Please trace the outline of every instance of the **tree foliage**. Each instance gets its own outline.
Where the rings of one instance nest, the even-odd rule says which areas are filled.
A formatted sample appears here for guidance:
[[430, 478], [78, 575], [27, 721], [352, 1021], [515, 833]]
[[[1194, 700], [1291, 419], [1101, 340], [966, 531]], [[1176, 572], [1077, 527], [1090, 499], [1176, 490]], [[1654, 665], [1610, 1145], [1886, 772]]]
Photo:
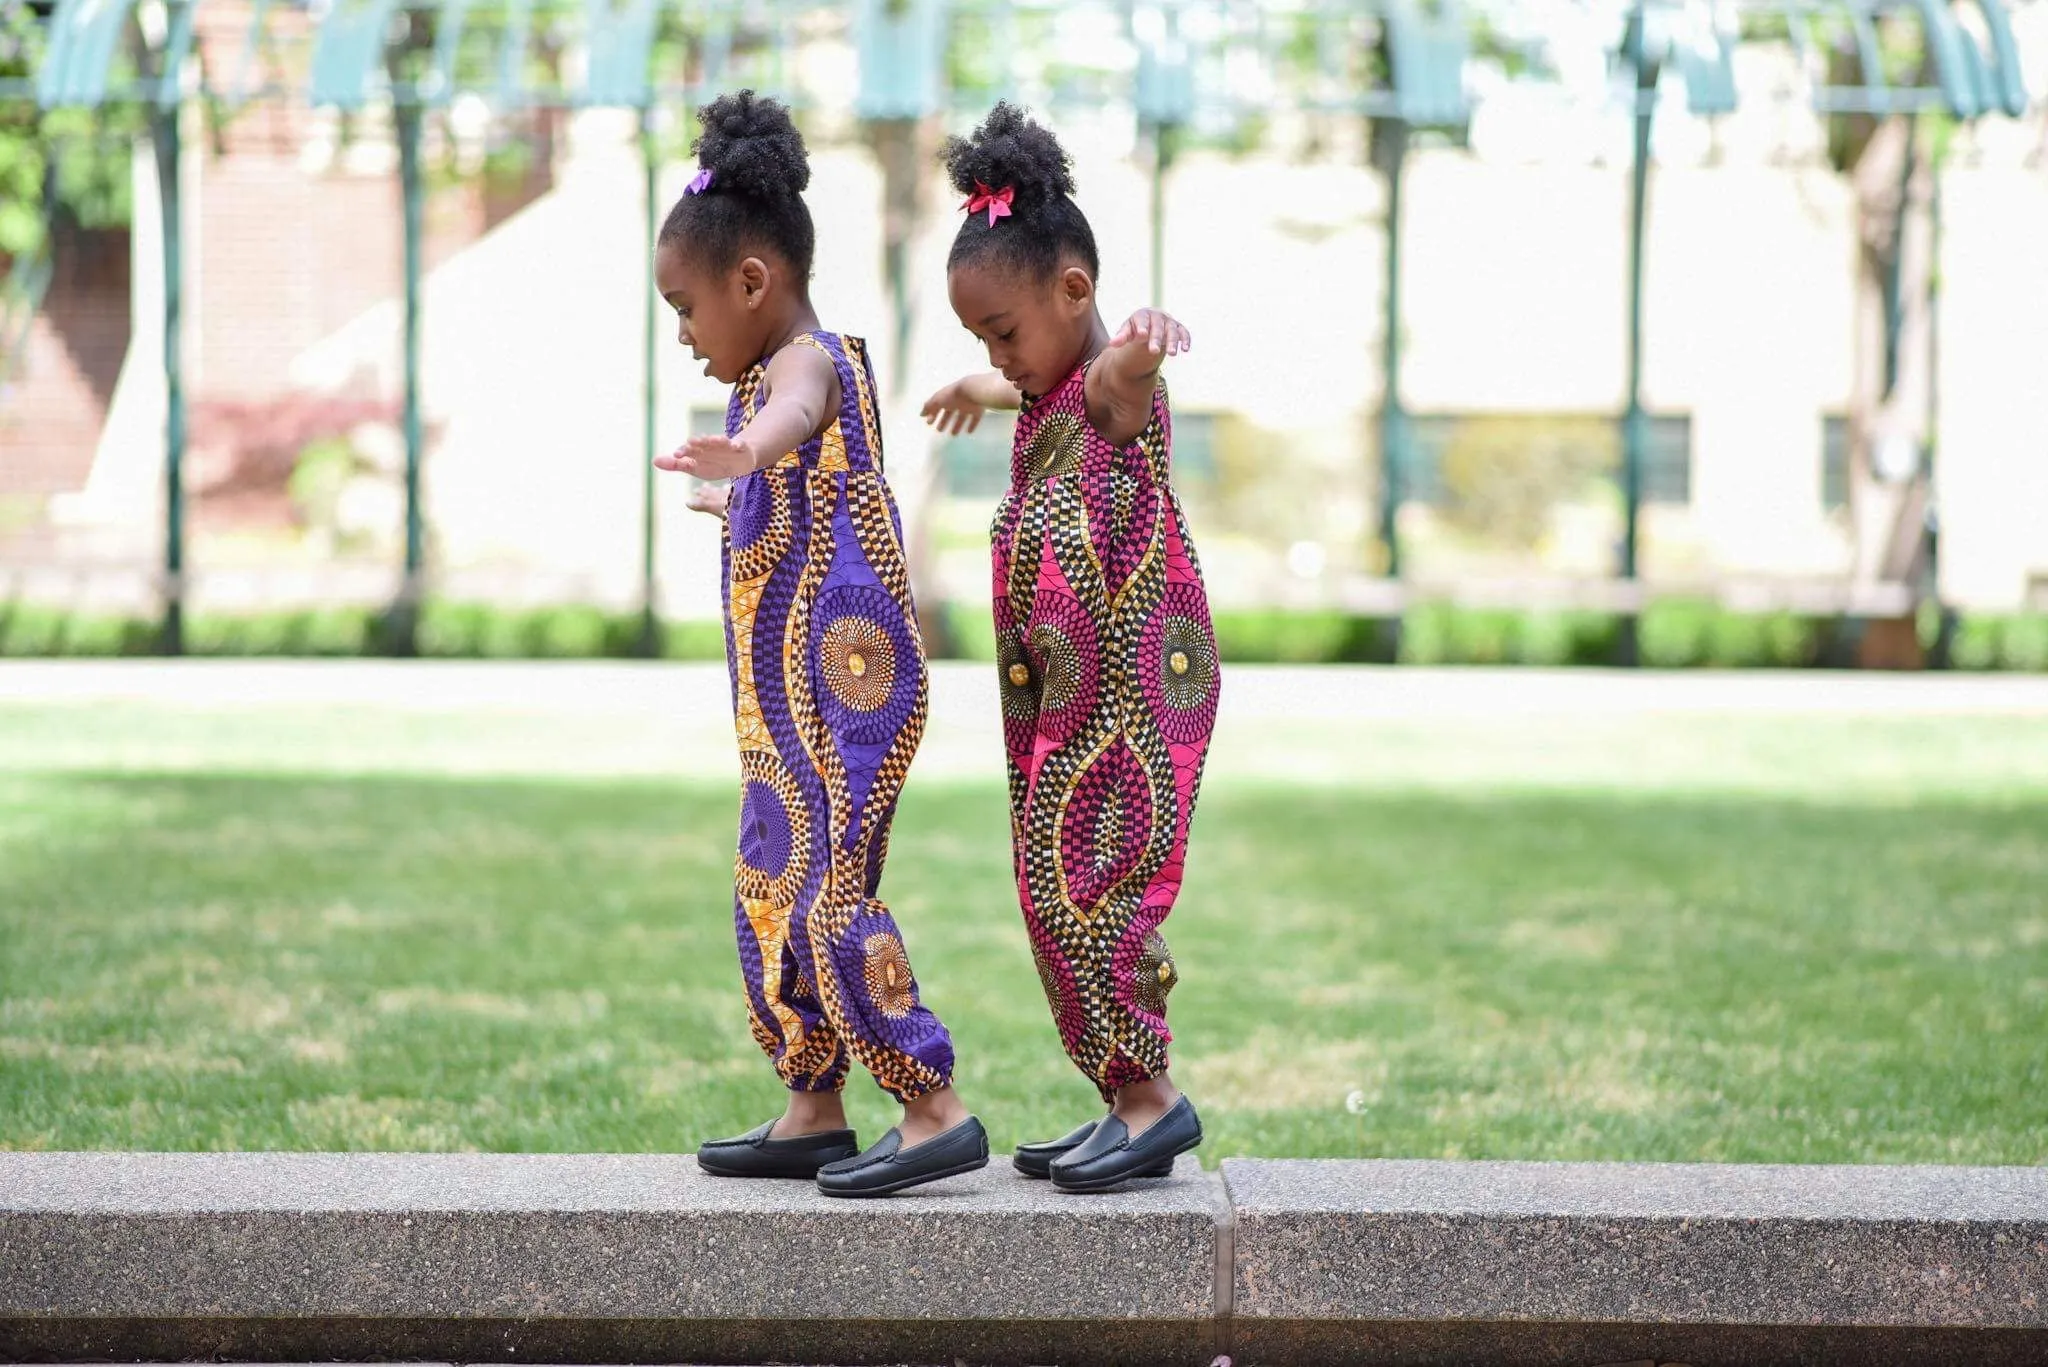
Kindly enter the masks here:
[[[0, 99], [0, 258], [34, 257], [44, 249], [51, 230], [124, 227], [132, 216], [131, 169], [134, 143], [146, 130], [142, 111], [123, 102], [92, 110], [70, 109], [42, 111], [25, 98]], [[0, 78], [23, 81], [33, 75], [44, 46], [46, 18], [31, 7], [0, 7]]]

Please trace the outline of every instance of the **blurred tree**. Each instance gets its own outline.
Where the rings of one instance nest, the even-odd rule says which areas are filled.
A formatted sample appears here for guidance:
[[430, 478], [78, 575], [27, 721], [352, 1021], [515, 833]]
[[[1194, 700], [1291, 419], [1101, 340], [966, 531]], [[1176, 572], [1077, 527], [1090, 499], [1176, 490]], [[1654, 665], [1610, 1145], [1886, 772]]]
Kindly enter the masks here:
[[[27, 99], [0, 100], [0, 264], [39, 255], [54, 234], [60, 239], [71, 233], [127, 227], [132, 214], [131, 178], [134, 144], [147, 128], [142, 113], [132, 105], [119, 103], [98, 109], [42, 111]], [[0, 6], [0, 78], [32, 78], [44, 43], [50, 5]]]
[[[1857, 237], [1852, 388], [1849, 413], [1851, 518], [1856, 542], [1854, 578], [1857, 583], [1919, 583], [1928, 567], [1932, 490], [1929, 427], [1934, 296], [1933, 200], [1948, 130], [1940, 116], [1892, 113], [1832, 115], [1827, 121], [1827, 151], [1833, 168], [1848, 178], [1855, 195]], [[1867, 71], [1856, 36], [1844, 24], [1827, 33], [1827, 75], [1830, 86], [1853, 88], [1884, 81], [1896, 86], [1929, 86], [1935, 77], [1926, 34], [1917, 20], [1900, 12], [1877, 20], [1879, 72]], [[1858, 647], [1861, 665], [1917, 668], [1923, 662], [1915, 617], [1911, 614], [1869, 624]]]

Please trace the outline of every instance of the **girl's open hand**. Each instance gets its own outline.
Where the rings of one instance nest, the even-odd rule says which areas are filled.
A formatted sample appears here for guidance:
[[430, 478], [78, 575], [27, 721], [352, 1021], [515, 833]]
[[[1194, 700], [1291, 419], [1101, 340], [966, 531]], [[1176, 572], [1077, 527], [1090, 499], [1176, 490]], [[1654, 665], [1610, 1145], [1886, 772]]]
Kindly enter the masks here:
[[967, 392], [968, 381], [962, 380], [947, 385], [936, 392], [923, 407], [921, 415], [925, 421], [941, 434], [955, 436], [976, 430], [986, 407]]
[[1150, 353], [1171, 356], [1188, 351], [1191, 347], [1191, 335], [1186, 327], [1162, 311], [1148, 308], [1141, 308], [1132, 314], [1110, 339], [1106, 346], [1110, 349], [1131, 345], [1143, 344]]
[[743, 442], [721, 435], [704, 435], [692, 438], [669, 455], [656, 457], [654, 464], [661, 470], [685, 473], [706, 480], [728, 479], [751, 473], [757, 468], [754, 452]]
[[692, 510], [721, 518], [726, 516], [732, 490], [729, 485], [706, 485], [698, 485], [690, 492], [686, 505]]

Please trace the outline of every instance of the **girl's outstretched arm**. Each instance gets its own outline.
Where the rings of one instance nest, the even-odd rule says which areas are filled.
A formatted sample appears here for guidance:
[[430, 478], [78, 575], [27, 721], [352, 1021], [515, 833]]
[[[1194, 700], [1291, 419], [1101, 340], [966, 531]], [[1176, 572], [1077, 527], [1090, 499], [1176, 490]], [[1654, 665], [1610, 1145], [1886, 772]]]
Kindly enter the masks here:
[[768, 397], [736, 437], [706, 435], [692, 438], [672, 454], [655, 459], [657, 468], [687, 473], [706, 480], [733, 478], [766, 468], [828, 428], [839, 403], [839, 383], [832, 360], [809, 346], [786, 346], [771, 359], [765, 375]]
[[955, 435], [977, 428], [983, 411], [991, 409], [1017, 410], [1021, 404], [1021, 393], [997, 371], [992, 370], [965, 377], [942, 388], [928, 400], [920, 415], [942, 434]]
[[721, 518], [727, 515], [731, 494], [730, 486], [719, 484], [700, 484], [690, 492], [686, 505], [689, 509]]
[[1191, 349], [1191, 337], [1186, 327], [1160, 310], [1139, 309], [1113, 334], [1086, 377], [1086, 403], [1090, 423], [1113, 445], [1122, 445], [1136, 439], [1151, 421], [1152, 396], [1165, 358]]

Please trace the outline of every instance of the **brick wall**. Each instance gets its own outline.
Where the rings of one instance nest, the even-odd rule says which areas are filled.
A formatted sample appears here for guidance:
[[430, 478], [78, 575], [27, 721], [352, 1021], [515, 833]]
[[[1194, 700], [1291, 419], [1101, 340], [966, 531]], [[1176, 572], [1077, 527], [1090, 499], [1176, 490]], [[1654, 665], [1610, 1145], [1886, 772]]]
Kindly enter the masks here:
[[[307, 172], [293, 150], [279, 149], [264, 137], [237, 141], [224, 157], [205, 153], [197, 169], [198, 230], [187, 246], [186, 304], [192, 328], [186, 380], [190, 400], [253, 400], [283, 395], [292, 358], [368, 309], [403, 292], [401, 197], [395, 177], [376, 173]], [[22, 365], [0, 406], [0, 502], [25, 504], [83, 486], [130, 336], [131, 280], [128, 234], [123, 230], [90, 247], [59, 252], [58, 273], [42, 312], [32, 324]], [[424, 259], [429, 270], [483, 235], [492, 217], [480, 189], [464, 185], [429, 197]]]
[[[200, 123], [188, 148], [195, 159], [196, 232], [187, 243], [186, 305], [192, 328], [185, 383], [190, 401], [254, 402], [284, 396], [292, 358], [375, 305], [403, 293], [402, 198], [391, 156], [385, 117], [374, 109], [358, 116], [357, 140], [371, 169], [345, 156], [332, 167], [307, 166], [303, 149], [331, 135], [332, 115], [309, 109], [303, 97], [311, 34], [306, 14], [275, 6], [266, 20], [266, 40], [253, 63], [244, 63], [249, 7], [243, 0], [215, 0], [197, 10], [197, 41], [212, 85], [218, 90], [238, 79], [293, 92], [249, 102], [220, 125]], [[131, 262], [124, 231], [58, 254], [58, 278], [31, 329], [16, 381], [0, 402], [0, 533], [52, 494], [80, 488], [86, 479], [130, 335]], [[430, 271], [550, 187], [557, 116], [543, 115], [526, 136], [541, 153], [527, 184], [490, 193], [470, 182], [428, 195], [423, 266]], [[438, 120], [429, 119], [424, 155], [431, 167], [442, 160]]]
[[257, 398], [284, 390], [293, 356], [375, 303], [401, 290], [401, 231], [397, 191], [386, 177], [306, 174], [293, 157], [250, 150], [207, 162], [201, 176], [201, 224], [194, 254], [197, 349], [189, 386], [196, 398]]
[[85, 479], [130, 336], [130, 247], [125, 229], [85, 233], [61, 233], [55, 245], [55, 272], [41, 311], [31, 324], [12, 384], [0, 399], [0, 531], [37, 512], [48, 495], [79, 488]]

